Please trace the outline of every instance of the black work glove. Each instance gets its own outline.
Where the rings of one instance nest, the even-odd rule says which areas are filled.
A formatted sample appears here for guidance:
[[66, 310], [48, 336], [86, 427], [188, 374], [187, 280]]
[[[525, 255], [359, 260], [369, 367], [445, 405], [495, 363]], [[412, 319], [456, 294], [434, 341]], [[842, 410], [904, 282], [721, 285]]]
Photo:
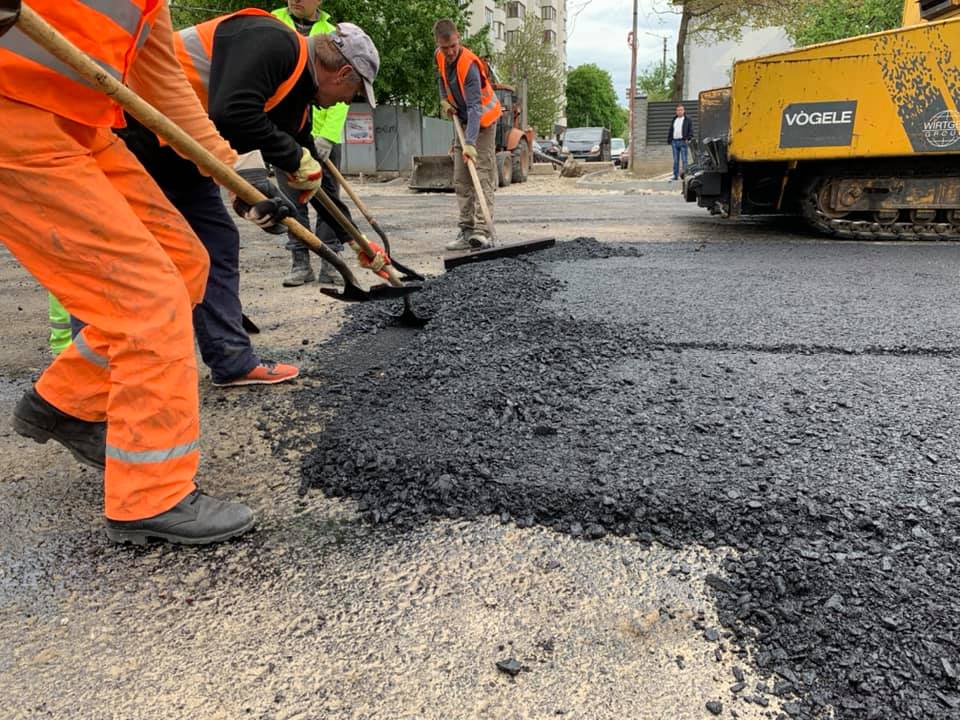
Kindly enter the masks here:
[[286, 226], [281, 223], [284, 218], [296, 215], [296, 209], [288, 199], [283, 195], [275, 184], [269, 180], [266, 169], [241, 169], [238, 174], [268, 198], [253, 205], [244, 201], [238, 196], [234, 196], [233, 203], [233, 208], [239, 216], [252, 222], [267, 232], [273, 234], [282, 234], [286, 232]]
[[20, 14], [21, 6], [21, 0], [0, 0], [0, 36], [6, 33], [17, 21]]

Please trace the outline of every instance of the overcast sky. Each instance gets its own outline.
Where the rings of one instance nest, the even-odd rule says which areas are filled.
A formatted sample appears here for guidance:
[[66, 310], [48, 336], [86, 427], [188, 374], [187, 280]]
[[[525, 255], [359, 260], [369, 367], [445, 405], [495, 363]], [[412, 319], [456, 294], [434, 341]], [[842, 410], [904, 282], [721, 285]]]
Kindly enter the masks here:
[[[588, 63], [594, 63], [610, 73], [621, 105], [626, 106], [626, 91], [629, 86], [630, 52], [627, 37], [632, 25], [632, 0], [567, 0], [567, 65], [573, 67]], [[668, 62], [675, 58], [677, 30], [680, 17], [664, 10], [669, 6], [668, 0], [638, 0], [638, 73], [653, 63], [661, 63], [663, 44], [662, 37], [668, 37]]]

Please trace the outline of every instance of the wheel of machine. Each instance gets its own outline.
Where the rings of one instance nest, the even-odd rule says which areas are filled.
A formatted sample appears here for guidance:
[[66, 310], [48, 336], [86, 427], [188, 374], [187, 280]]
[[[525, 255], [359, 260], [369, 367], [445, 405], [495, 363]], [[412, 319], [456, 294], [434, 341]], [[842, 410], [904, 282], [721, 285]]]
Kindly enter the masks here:
[[913, 209], [908, 212], [911, 221], [916, 224], [925, 224], [933, 222], [936, 216], [936, 210], [930, 209]]
[[841, 219], [847, 217], [848, 213], [845, 211], [837, 210], [831, 207], [830, 203], [832, 192], [832, 182], [828, 179], [823, 182], [818, 189], [816, 197], [818, 211], [832, 219]]
[[837, 230], [831, 221], [843, 217], [846, 213], [837, 213], [829, 208], [830, 192], [831, 188], [830, 179], [821, 177], [810, 177], [804, 182], [801, 194], [802, 202], [801, 206], [803, 215], [807, 222], [818, 231], [828, 235], [837, 235]]
[[953, 233], [956, 233], [960, 232], [960, 210], [956, 209], [946, 210], [943, 217], [950, 226]]
[[513, 157], [511, 153], [507, 152], [501, 152], [496, 155], [496, 159], [498, 182], [499, 187], [507, 187], [512, 183], [513, 167]]
[[512, 156], [512, 183], [522, 183], [527, 181], [528, 177], [531, 157], [528, 143], [526, 138], [521, 138], [517, 146], [513, 151]]

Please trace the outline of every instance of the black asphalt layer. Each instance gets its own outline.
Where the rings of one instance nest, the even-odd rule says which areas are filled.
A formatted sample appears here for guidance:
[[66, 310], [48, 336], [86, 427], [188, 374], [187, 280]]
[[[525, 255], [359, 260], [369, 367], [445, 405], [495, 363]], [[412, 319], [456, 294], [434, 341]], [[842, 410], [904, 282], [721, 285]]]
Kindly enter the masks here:
[[778, 694], [789, 717], [814, 718], [831, 705], [839, 718], [944, 718], [960, 716], [960, 580], [960, 506], [957, 396], [960, 386], [959, 263], [955, 246], [801, 242], [606, 246], [582, 239], [533, 255], [459, 268], [430, 283], [416, 303], [435, 317], [423, 332], [397, 330], [385, 325], [374, 305], [357, 306], [342, 333], [313, 357], [327, 381], [298, 394], [298, 413], [331, 416], [323, 433], [283, 441], [307, 447], [302, 486], [356, 499], [368, 520], [412, 527], [435, 517], [495, 516], [523, 527], [539, 524], [588, 540], [611, 533], [674, 546], [695, 543], [736, 549], [721, 575], [707, 577], [719, 605], [724, 641], [748, 640], [758, 651], [752, 660], [770, 676], [762, 686], [737, 690], [762, 705]]

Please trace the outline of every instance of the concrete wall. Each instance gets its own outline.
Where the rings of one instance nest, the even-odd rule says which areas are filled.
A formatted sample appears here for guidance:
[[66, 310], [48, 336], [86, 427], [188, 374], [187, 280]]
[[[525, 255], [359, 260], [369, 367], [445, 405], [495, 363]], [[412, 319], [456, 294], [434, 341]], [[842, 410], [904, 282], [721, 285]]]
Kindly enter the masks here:
[[745, 29], [741, 40], [720, 42], [688, 41], [685, 53], [685, 74], [683, 94], [684, 98], [696, 99], [702, 90], [729, 85], [732, 68], [735, 61], [761, 55], [779, 52], [794, 47], [783, 28], [762, 28], [760, 29]]

